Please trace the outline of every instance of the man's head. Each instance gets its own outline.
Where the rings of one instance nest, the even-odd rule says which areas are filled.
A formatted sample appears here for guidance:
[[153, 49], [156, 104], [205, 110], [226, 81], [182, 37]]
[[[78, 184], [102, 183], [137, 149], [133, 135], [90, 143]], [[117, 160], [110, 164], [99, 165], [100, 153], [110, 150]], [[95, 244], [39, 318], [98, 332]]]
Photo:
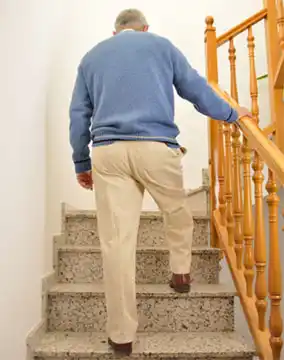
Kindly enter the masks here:
[[143, 13], [140, 11], [136, 9], [126, 9], [121, 12], [117, 17], [115, 23], [115, 30], [114, 34], [115, 34], [127, 29], [132, 29], [132, 30], [145, 32], [148, 31], [149, 26], [145, 17]]

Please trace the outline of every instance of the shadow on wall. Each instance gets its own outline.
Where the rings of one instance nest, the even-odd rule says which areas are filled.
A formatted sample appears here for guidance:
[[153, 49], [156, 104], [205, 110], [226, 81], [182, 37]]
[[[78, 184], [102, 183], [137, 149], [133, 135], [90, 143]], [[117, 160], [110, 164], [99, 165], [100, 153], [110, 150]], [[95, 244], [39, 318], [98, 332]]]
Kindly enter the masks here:
[[[236, 331], [245, 336], [248, 341], [252, 341], [252, 340], [245, 317], [242, 308], [237, 297], [235, 308], [235, 321]], [[279, 237], [280, 255], [280, 259], [284, 259], [284, 231], [281, 231], [284, 225], [284, 219], [282, 215], [282, 211], [284, 208], [284, 188], [281, 188], [278, 193], [280, 200], [278, 212], [279, 220]], [[267, 267], [266, 271], [268, 276], [269, 243], [269, 219], [268, 206], [266, 202], [266, 198], [265, 196], [264, 207], [265, 229], [266, 240], [267, 258]], [[225, 258], [221, 263], [222, 269], [220, 275], [220, 282], [225, 283], [232, 284], [232, 279], [230, 271], [228, 268]], [[284, 267], [282, 267], [282, 288], [284, 288]], [[270, 311], [269, 301], [267, 297], [268, 302], [267, 315], [267, 325]], [[283, 319], [284, 317], [284, 301], [282, 301], [281, 308], [282, 314]], [[284, 360], [284, 353], [282, 353], [281, 360]]]

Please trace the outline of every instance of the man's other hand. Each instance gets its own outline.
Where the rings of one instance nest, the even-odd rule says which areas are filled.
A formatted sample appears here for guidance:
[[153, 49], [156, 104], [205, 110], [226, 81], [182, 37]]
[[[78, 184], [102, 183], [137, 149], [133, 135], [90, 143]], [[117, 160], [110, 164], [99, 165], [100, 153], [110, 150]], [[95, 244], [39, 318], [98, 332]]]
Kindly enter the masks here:
[[243, 107], [239, 107], [235, 110], [237, 110], [239, 117], [239, 119], [246, 116], [251, 118], [253, 117], [251, 113], [247, 108]]
[[93, 188], [92, 172], [91, 171], [87, 171], [89, 172], [80, 173], [75, 176], [77, 176], [77, 180], [80, 185], [81, 186], [85, 189], [90, 190], [94, 189]]

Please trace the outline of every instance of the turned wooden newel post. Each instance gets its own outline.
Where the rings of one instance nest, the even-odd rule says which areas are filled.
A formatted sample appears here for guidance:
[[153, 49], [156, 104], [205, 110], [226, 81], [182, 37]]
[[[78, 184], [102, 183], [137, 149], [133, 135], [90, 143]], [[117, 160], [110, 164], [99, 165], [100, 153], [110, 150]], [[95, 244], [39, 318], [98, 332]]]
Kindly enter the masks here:
[[[211, 247], [219, 247], [218, 239], [214, 225], [212, 220], [213, 218], [213, 212], [217, 209], [219, 200], [218, 199], [218, 135], [219, 137], [218, 128], [218, 122], [214, 121], [209, 118], [208, 121], [209, 163], [210, 185], [210, 206], [211, 226]], [[206, 67], [207, 77], [208, 81], [213, 81], [218, 84], [218, 76], [217, 53], [216, 30], [214, 26], [213, 27], [214, 19], [211, 17], [207, 17], [206, 20], [205, 41], [206, 61]]]

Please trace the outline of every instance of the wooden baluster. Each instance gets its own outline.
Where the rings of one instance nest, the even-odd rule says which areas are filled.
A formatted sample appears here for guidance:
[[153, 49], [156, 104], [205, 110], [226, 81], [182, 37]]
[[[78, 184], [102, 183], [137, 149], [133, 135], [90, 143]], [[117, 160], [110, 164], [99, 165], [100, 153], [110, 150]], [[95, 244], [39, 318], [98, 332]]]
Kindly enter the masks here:
[[277, 194], [277, 188], [275, 175], [270, 169], [266, 188], [269, 194], [267, 198], [267, 201], [269, 209], [269, 235], [270, 239], [269, 274], [269, 292], [271, 304], [271, 309], [269, 323], [270, 331], [271, 335], [270, 342], [273, 354], [273, 360], [280, 360], [280, 356], [283, 343], [281, 338], [282, 332], [281, 301], [282, 288], [281, 267], [280, 252], [278, 234], [278, 210], [279, 198]]
[[[266, 296], [267, 298], [267, 289], [265, 272], [266, 264], [266, 254], [265, 231], [264, 223], [263, 202], [263, 190], [262, 188], [264, 179], [263, 172], [263, 162], [257, 152], [255, 152], [253, 165], [252, 165], [254, 172], [253, 178], [255, 190], [255, 245], [254, 250], [256, 269], [256, 281], [255, 285], [256, 305], [258, 311], [259, 323], [259, 329], [264, 332], [265, 328], [265, 316], [267, 305]], [[254, 42], [254, 38], [251, 26], [248, 29], [248, 45], [250, 69], [250, 90], [252, 105], [252, 114], [256, 122], [259, 123], [258, 93], [256, 76], [254, 52], [255, 45]]]
[[[210, 198], [211, 202], [210, 206], [211, 208], [210, 213], [213, 218], [213, 211], [218, 207], [221, 214], [222, 225], [226, 225], [226, 210], [224, 164], [224, 140], [223, 123], [209, 119], [208, 125], [209, 129], [209, 147], [210, 185], [211, 191]], [[205, 35], [207, 66], [207, 76], [208, 80], [218, 83], [217, 47], [216, 32], [214, 25], [214, 18], [210, 16], [206, 18], [206, 28]], [[220, 247], [219, 237], [217, 235], [212, 221], [211, 232], [211, 245], [214, 247]], [[217, 185], [216, 178], [218, 178], [218, 183]], [[218, 190], [218, 196], [216, 195]]]
[[231, 38], [229, 44], [229, 51], [230, 71], [230, 80], [231, 94], [232, 98], [238, 102], [238, 92], [237, 88], [236, 71], [236, 51], [233, 38]]
[[277, 0], [277, 12], [278, 12], [277, 16], [277, 20], [279, 37], [279, 41], [281, 49], [284, 50], [284, 16], [283, 1], [281, 0]]
[[243, 167], [244, 189], [244, 242], [245, 246], [244, 255], [244, 263], [245, 269], [244, 274], [246, 281], [246, 290], [248, 298], [253, 296], [254, 265], [253, 246], [253, 222], [252, 201], [251, 178], [250, 166], [251, 162], [251, 150], [248, 146], [248, 141], [244, 136], [242, 149], [243, 153]]
[[[231, 136], [232, 132], [230, 124], [224, 124], [225, 144], [225, 158], [226, 176], [225, 187], [226, 209], [226, 217], [228, 236], [229, 245], [232, 246], [234, 245], [234, 223], [233, 210], [232, 179], [232, 157], [231, 140]], [[231, 73], [231, 80], [232, 78], [232, 67], [234, 66], [233, 61], [234, 63], [233, 55], [231, 51], [231, 43], [230, 41], [229, 53], [229, 57]]]
[[243, 244], [243, 209], [242, 198], [241, 179], [240, 166], [241, 158], [240, 145], [241, 147], [240, 138], [240, 132], [237, 126], [234, 125], [234, 130], [232, 134], [233, 140], [233, 149], [234, 179], [234, 207], [235, 229], [234, 233], [235, 241], [235, 248], [237, 263], [237, 268], [240, 269], [242, 268]]
[[231, 137], [231, 128], [230, 124], [224, 124], [225, 143], [226, 153], [225, 159], [226, 173], [225, 189], [226, 209], [226, 215], [227, 225], [228, 237], [229, 245], [232, 246], [234, 245], [234, 219], [233, 214], [232, 191], [232, 160]]
[[[212, 220], [214, 211], [218, 208], [218, 194], [219, 190], [218, 181], [218, 152], [219, 130], [219, 126], [218, 122], [208, 118], [208, 139], [209, 147], [208, 145], [209, 152], [208, 156], [209, 160], [210, 186], [210, 216]], [[217, 50], [216, 29], [214, 26], [214, 21], [213, 17], [208, 16], [205, 21], [206, 23], [205, 38], [206, 60], [206, 69], [208, 81], [213, 81], [218, 84], [218, 73], [217, 54]], [[211, 221], [210, 230], [210, 243], [212, 247], [219, 248], [220, 246], [220, 241], [217, 235], [213, 220]]]
[[222, 225], [226, 226], [226, 208], [225, 187], [225, 179], [224, 148], [224, 127], [222, 122], [219, 122], [218, 144], [218, 171], [219, 193], [218, 197], [219, 203], [219, 208], [221, 216], [221, 219]]
[[[242, 202], [241, 185], [240, 162], [241, 155], [240, 154], [240, 138], [241, 134], [238, 127], [234, 125], [232, 133], [233, 161], [233, 177], [234, 211], [234, 220], [235, 220], [233, 236], [235, 240], [235, 248], [237, 263], [237, 268], [241, 270], [242, 264], [243, 243], [242, 222]], [[234, 44], [233, 39], [230, 39], [229, 48], [230, 71], [231, 95], [238, 103], [238, 96], [236, 74], [236, 52]]]
[[252, 28], [253, 27], [249, 27], [248, 30], [248, 35], [247, 39], [248, 43], [249, 58], [250, 76], [250, 88], [251, 104], [251, 108], [252, 114], [258, 125], [259, 121], [259, 116], [258, 97], [258, 90], [256, 74], [255, 63], [255, 57], [254, 53], [255, 45], [254, 41], [255, 39], [253, 35]]
[[[231, 125], [225, 123], [224, 127], [225, 135], [226, 159], [225, 157], [226, 163], [226, 195], [225, 193], [227, 203], [226, 214], [227, 226], [229, 246], [234, 246], [234, 223], [233, 210], [233, 206], [232, 183], [233, 179], [232, 178], [232, 159], [231, 140], [231, 136], [232, 132]], [[230, 68], [231, 78], [231, 94], [232, 92], [232, 83], [236, 83], [235, 65], [235, 61], [234, 52], [232, 49], [233, 40], [230, 40], [229, 53]]]
[[259, 329], [264, 331], [265, 327], [265, 316], [267, 305], [266, 296], [267, 298], [267, 289], [265, 272], [266, 264], [266, 253], [265, 232], [263, 215], [263, 195], [262, 186], [264, 179], [263, 172], [262, 174], [263, 167], [263, 163], [258, 154], [255, 153], [253, 165], [254, 174], [253, 176], [253, 180], [255, 184], [255, 250], [256, 276], [255, 292], [257, 297], [256, 304], [258, 310], [259, 318]]

